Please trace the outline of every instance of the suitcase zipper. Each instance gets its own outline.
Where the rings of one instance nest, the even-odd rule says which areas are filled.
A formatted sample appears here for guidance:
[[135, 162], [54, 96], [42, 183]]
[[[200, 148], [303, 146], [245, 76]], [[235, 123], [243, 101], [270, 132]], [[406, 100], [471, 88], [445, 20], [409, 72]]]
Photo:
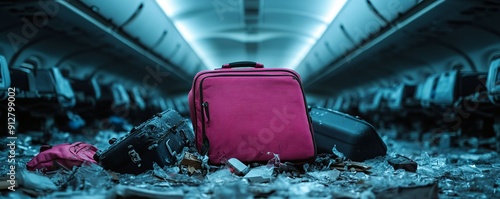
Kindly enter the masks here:
[[206, 101], [202, 103], [202, 107], [204, 108], [204, 115], [206, 118], [208, 123], [210, 120], [209, 108], [208, 105], [209, 107], [208, 101], [207, 103]]

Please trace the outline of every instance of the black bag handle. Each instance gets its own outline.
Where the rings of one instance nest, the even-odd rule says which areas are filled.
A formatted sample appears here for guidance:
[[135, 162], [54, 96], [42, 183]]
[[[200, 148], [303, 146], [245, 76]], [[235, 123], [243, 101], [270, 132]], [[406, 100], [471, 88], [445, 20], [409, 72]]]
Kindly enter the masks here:
[[238, 62], [233, 62], [225, 64], [222, 65], [222, 68], [229, 68], [246, 67], [263, 68], [264, 68], [264, 65], [260, 63], [249, 61], [242, 61]]

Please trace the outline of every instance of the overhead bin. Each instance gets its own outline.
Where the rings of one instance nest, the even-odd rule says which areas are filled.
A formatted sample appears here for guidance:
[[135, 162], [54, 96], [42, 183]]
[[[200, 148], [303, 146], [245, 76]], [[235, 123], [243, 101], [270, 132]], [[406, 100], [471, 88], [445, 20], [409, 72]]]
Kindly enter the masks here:
[[181, 68], [185, 68], [185, 69], [189, 67], [190, 66], [183, 66], [183, 62], [185, 62], [185, 60], [189, 58], [189, 54], [188, 49], [184, 47], [180, 47], [180, 49], [172, 56], [170, 61]]
[[80, 1], [89, 7], [94, 11], [99, 14], [104, 18], [114, 24], [118, 27], [120, 27], [125, 24], [125, 22], [129, 21], [135, 14], [141, 12], [141, 7], [143, 7], [143, 1], [139, 0], [131, 0], [124, 3], [123, 0], [82, 0]]
[[[162, 58], [170, 61], [175, 65], [179, 66], [183, 60], [185, 55], [189, 55], [191, 57], [196, 57], [197, 56], [190, 46], [185, 42], [183, 37], [181, 36], [172, 22], [165, 14], [156, 1], [150, 0], [144, 1], [133, 1], [128, 5], [124, 5], [124, 11], [116, 11], [115, 8], [101, 12], [97, 9], [97, 13], [101, 14], [104, 18], [109, 18], [111, 21], [116, 20], [116, 25], [119, 27], [134, 40], [138, 42], [149, 50], [155, 53]], [[116, 0], [107, 1], [87, 0], [82, 1], [89, 6], [94, 6], [98, 8], [107, 8], [113, 5], [120, 5], [124, 4], [123, 2]]]
[[[302, 63], [307, 63], [319, 59], [323, 60], [324, 64], [316, 66], [318, 68], [322, 68], [328, 65], [333, 61], [340, 58], [348, 51], [353, 49], [360, 44], [363, 40], [368, 38], [368, 36], [377, 32], [385, 23], [372, 12], [366, 1], [348, 1], [315, 45], [311, 49], [304, 59]], [[304, 70], [307, 74], [311, 74], [312, 71]], [[306, 64], [301, 64], [304, 68]]]
[[[306, 89], [314, 87], [321, 87], [314, 91], [330, 94], [336, 94], [341, 93], [351, 88], [362, 85], [361, 81], [354, 82], [354, 80], [345, 81], [340, 77], [342, 73], [353, 73], [356, 71], [362, 71], [364, 67], [374, 66], [365, 62], [367, 59], [380, 63], [384, 62], [386, 57], [393, 57], [421, 41], [420, 38], [414, 39], [410, 39], [411, 35], [407, 33], [409, 25], [405, 23], [416, 20], [412, 16], [427, 7], [439, 3], [428, 2], [424, 4], [419, 1], [404, 2], [384, 1], [370, 2], [372, 1], [361, 0], [363, 1], [348, 1], [333, 21], [322, 37], [305, 58], [304, 63], [315, 57], [314, 52], [319, 51], [328, 43], [329, 49], [333, 55], [330, 61], [319, 70], [314, 72], [300, 68], [306, 65], [302, 64], [297, 70], [304, 73], [303, 76]], [[407, 69], [411, 69], [411, 67], [396, 67], [392, 65], [380, 66], [388, 72], [385, 76], [375, 77], [370, 74], [361, 74], [360, 77], [366, 84], [379, 78], [384, 78]], [[384, 16], [380, 14], [380, 10], [385, 7], [392, 8], [391, 13], [402, 13], [392, 16]], [[336, 85], [332, 89], [321, 85], [331, 84]], [[393, 41], [405, 41], [401, 42], [392, 43]], [[412, 28], [416, 25], [411, 23]], [[414, 9], [417, 4], [419, 7]], [[394, 67], [394, 71], [390, 70]]]
[[318, 44], [317, 49], [311, 53], [313, 53], [313, 58], [316, 59], [319, 65], [314, 67], [317, 67], [327, 65], [333, 61], [333, 58], [331, 50], [329, 45], [325, 45], [328, 43], [322, 43]]
[[[159, 42], [161, 42], [162, 37], [165, 37], [164, 34], [168, 34], [166, 28], [167, 28], [165, 24], [171, 23], [166, 16], [162, 10], [156, 2], [152, 0], [143, 1], [141, 9], [137, 11], [136, 16], [128, 23], [123, 26], [123, 30], [129, 34], [134, 38], [137, 38], [141, 43], [150, 48], [152, 48]], [[120, 0], [119, 2], [123, 4]]]
[[361, 1], [351, 1], [347, 2], [343, 10], [332, 23], [332, 26], [341, 30], [344, 35], [356, 46], [372, 34], [378, 32], [383, 25], [385, 25], [384, 21], [377, 17], [375, 13], [371, 11], [370, 7], [368, 5], [367, 1]]
[[66, 58], [66, 56], [82, 52], [82, 49], [87, 49], [92, 48], [79, 43], [69, 43], [70, 41], [61, 38], [56, 36], [51, 37], [45, 37], [45, 39], [39, 39], [35, 42], [29, 44], [29, 47], [19, 51], [11, 57], [10, 64], [14, 66], [18, 66], [35, 55], [43, 65], [40, 65], [40, 67], [48, 68], [51, 67], [57, 67], [58, 62]]
[[378, 13], [377, 16], [381, 17], [385, 20], [389, 21], [393, 21], [394, 20], [402, 14], [406, 12], [417, 4], [423, 0], [386, 0], [382, 1], [378, 0], [366, 0], [369, 6], [373, 8], [371, 12]]

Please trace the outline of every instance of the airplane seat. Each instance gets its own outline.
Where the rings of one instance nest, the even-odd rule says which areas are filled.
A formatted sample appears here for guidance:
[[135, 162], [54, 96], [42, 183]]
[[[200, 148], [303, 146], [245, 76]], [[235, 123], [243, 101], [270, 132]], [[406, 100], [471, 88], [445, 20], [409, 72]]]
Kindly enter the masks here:
[[11, 80], [8, 67], [6, 60], [4, 56], [0, 55], [0, 101], [4, 100], [8, 98], [8, 94], [9, 88], [11, 85]]
[[491, 116], [488, 116], [488, 113], [481, 112], [479, 103], [474, 102], [469, 99], [469, 96], [478, 93], [484, 92], [485, 88], [480, 81], [482, 77], [484, 80], [485, 72], [467, 72], [456, 70], [451, 71], [447, 71], [439, 75], [436, 82], [433, 86], [432, 93], [430, 94], [429, 101], [435, 109], [436, 113], [440, 113], [438, 118], [436, 118], [439, 125], [451, 131], [455, 131], [461, 128], [464, 135], [467, 132], [475, 132], [479, 135], [479, 132], [488, 131], [488, 127], [484, 128], [482, 124], [484, 124], [486, 120], [491, 120]]
[[129, 91], [127, 92], [130, 97], [130, 99], [131, 107], [135, 107], [138, 111], [144, 111], [146, 107], [145, 101], [144, 100], [140, 92], [140, 88], [138, 87], [134, 87]]
[[378, 90], [378, 91], [371, 94], [370, 94], [361, 100], [360, 98], [359, 108], [359, 112], [365, 115], [366, 116], [371, 116], [375, 113], [377, 112], [380, 107], [383, 94], [384, 94], [383, 90]]
[[165, 99], [165, 101], [167, 108], [176, 109], [177, 109], [173, 99]]
[[159, 102], [157, 102], [159, 106], [161, 112], [162, 111], [166, 110], [170, 108], [172, 109], [176, 109], [175, 108], [174, 106], [169, 106], [169, 102], [166, 101], [171, 101], [171, 99], [158, 98], [157, 101]]
[[459, 85], [459, 95], [462, 96], [467, 96], [476, 93], [486, 92], [487, 90], [485, 85], [484, 84], [486, 81], [487, 73], [485, 72], [473, 72], [471, 73], [467, 73], [461, 74]]
[[50, 104], [54, 109], [61, 110], [65, 110], [71, 108], [75, 105], [76, 101], [73, 91], [67, 80], [63, 77], [58, 68], [53, 67], [49, 69], [38, 69], [34, 71], [35, 83], [36, 87], [36, 91], [41, 99], [45, 99], [47, 104]]
[[415, 85], [413, 93], [412, 91], [407, 94], [414, 94], [406, 100], [405, 105], [405, 109], [407, 113], [408, 120], [412, 122], [408, 126], [418, 127], [417, 129], [420, 131], [426, 131], [434, 127], [436, 122], [436, 118], [440, 117], [442, 113], [435, 111], [434, 106], [430, 102], [431, 97], [434, 95], [435, 89], [435, 85], [439, 76], [440, 75], [435, 74], [426, 78], [425, 80]]
[[69, 78], [70, 84], [73, 89], [75, 93], [76, 101], [76, 103], [73, 109], [76, 112], [89, 112], [90, 110], [89, 109], [94, 107], [101, 96], [101, 93], [100, 88], [95, 78], [85, 79], [83, 79]]
[[147, 119], [157, 113], [161, 112], [161, 108], [159, 107], [159, 103], [155, 96], [148, 95], [144, 97], [145, 104], [145, 106], [146, 104], [144, 113], [145, 117], [142, 119]]
[[390, 89], [384, 89], [380, 91], [382, 92], [379, 106], [377, 110], [377, 112], [382, 113], [386, 112], [389, 108], [388, 106], [389, 102], [390, 99], [392, 94], [392, 90]]
[[334, 110], [341, 111], [342, 107], [343, 107], [344, 99], [344, 98], [340, 96], [336, 99], [335, 103], [332, 108]]
[[58, 68], [36, 69], [29, 69], [21, 67], [19, 68], [12, 68], [9, 70], [12, 80], [11, 87], [15, 87], [16, 107], [16, 115], [19, 119], [20, 123], [18, 131], [27, 133], [30, 132], [41, 132], [42, 139], [50, 138], [55, 122], [55, 118], [63, 114], [73, 106], [76, 100], [72, 89], [67, 81], [61, 74]]
[[[11, 85], [10, 76], [8, 66], [4, 56], [0, 55], [0, 102], [2, 102], [0, 108], [2, 108], [2, 110], [8, 110], [8, 102], [13, 101], [13, 98], [10, 98], [10, 101], [9, 100], [9, 88]], [[8, 113], [7, 111], [0, 111], [0, 117], [1, 121], [7, 121]], [[2, 133], [2, 135], [7, 135], [8, 130], [6, 125], [0, 129]], [[14, 94], [11, 92], [10, 96]]]
[[335, 98], [328, 98], [325, 103], [325, 106], [323, 107], [330, 109], [331, 109], [335, 106], [336, 100]]
[[497, 58], [491, 62], [487, 79], [486, 85], [488, 97], [491, 103], [495, 104], [496, 105], [500, 105], [500, 58]]
[[455, 101], [458, 95], [457, 88], [457, 82], [459, 78], [459, 74], [457, 70], [447, 71], [441, 74], [437, 78], [437, 80], [433, 86], [432, 93], [430, 97], [429, 102], [442, 108], [447, 107], [451, 107]]
[[187, 106], [184, 106], [188, 103], [186, 101], [186, 103], [180, 98], [176, 98], [178, 99], [173, 99], [174, 105], [176, 110], [183, 116], [188, 116], [189, 114], [189, 109], [187, 109]]
[[452, 71], [448, 71], [440, 75], [436, 86], [435, 93], [432, 97], [431, 102], [443, 108], [448, 108], [454, 106], [458, 101], [463, 99], [463, 98], [476, 93], [480, 93], [486, 91], [486, 88], [481, 81], [487, 73], [481, 72], [466, 72], [455, 70]]
[[112, 85], [114, 91], [115, 90], [118, 92], [113, 92], [114, 95], [116, 100], [115, 103], [116, 106], [126, 108], [124, 109], [129, 109], [131, 104], [130, 97], [127, 92], [125, 88], [120, 84], [116, 83]]
[[[489, 110], [493, 112], [493, 133], [496, 134], [497, 139], [500, 139], [500, 107], [500, 57], [498, 57], [492, 61], [489, 67], [489, 70], [486, 82], [487, 95], [490, 102], [495, 106], [494, 110]], [[500, 145], [497, 140], [497, 143], [497, 150], [499, 149]]]
[[416, 85], [407, 84], [405, 83], [400, 83], [394, 90], [389, 92], [389, 95], [387, 101], [387, 108], [391, 111], [397, 113], [404, 113], [415, 106], [415, 100], [414, 98], [416, 89]]
[[[31, 120], [31, 116], [30, 112], [31, 110], [22, 105], [31, 103], [29, 99], [36, 97], [35, 93], [30, 91], [31, 88], [34, 87], [33, 78], [34, 80], [33, 74], [29, 70], [18, 68], [11, 68], [9, 71], [10, 77], [12, 78], [11, 87], [15, 89], [16, 118], [20, 121], [27, 121]], [[31, 128], [32, 130], [32, 126], [28, 126], [27, 129]], [[23, 131], [22, 128], [17, 131]], [[22, 127], [24, 126], [19, 126]]]
[[140, 88], [136, 86], [131, 89], [132, 90], [127, 90], [127, 94], [129, 95], [130, 99], [130, 113], [129, 117], [131, 121], [134, 125], [136, 124], [140, 124], [146, 118], [152, 116], [147, 114], [146, 104], [140, 92]]
[[103, 85], [99, 85], [99, 89], [101, 92], [101, 98], [97, 100], [96, 105], [94, 111], [95, 112], [94, 117], [97, 118], [106, 118], [113, 115], [120, 115], [124, 112], [127, 112], [130, 107], [130, 99], [122, 85], [118, 83], [112, 83], [114, 84]]
[[420, 89], [421, 89], [419, 93], [417, 94], [420, 96], [416, 97], [419, 99], [420, 103], [422, 109], [432, 109], [432, 100], [434, 97], [436, 93], [436, 87], [439, 79], [439, 75], [433, 75], [429, 77], [428, 77], [423, 84]]
[[412, 114], [412, 111], [415, 111], [418, 104], [414, 97], [415, 95], [416, 85], [405, 83], [401, 83], [391, 90], [388, 90], [387, 96], [386, 105], [387, 110], [383, 116], [384, 124], [388, 126], [396, 127], [405, 129], [406, 131], [411, 128], [415, 114]]
[[354, 116], [358, 116], [360, 115], [359, 108], [359, 97], [355, 96], [357, 97], [351, 97], [353, 98], [349, 99], [348, 103], [344, 104], [344, 106], [348, 109], [344, 112], [347, 113]]

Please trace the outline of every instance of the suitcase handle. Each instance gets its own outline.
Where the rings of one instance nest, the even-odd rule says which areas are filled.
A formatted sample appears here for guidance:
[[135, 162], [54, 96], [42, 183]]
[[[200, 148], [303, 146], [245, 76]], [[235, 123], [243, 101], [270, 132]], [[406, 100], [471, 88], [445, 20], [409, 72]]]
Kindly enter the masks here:
[[235, 62], [224, 64], [223, 63], [222, 68], [229, 68], [246, 67], [263, 68], [264, 68], [264, 65], [260, 63], [249, 61], [243, 61], [239, 62]]

